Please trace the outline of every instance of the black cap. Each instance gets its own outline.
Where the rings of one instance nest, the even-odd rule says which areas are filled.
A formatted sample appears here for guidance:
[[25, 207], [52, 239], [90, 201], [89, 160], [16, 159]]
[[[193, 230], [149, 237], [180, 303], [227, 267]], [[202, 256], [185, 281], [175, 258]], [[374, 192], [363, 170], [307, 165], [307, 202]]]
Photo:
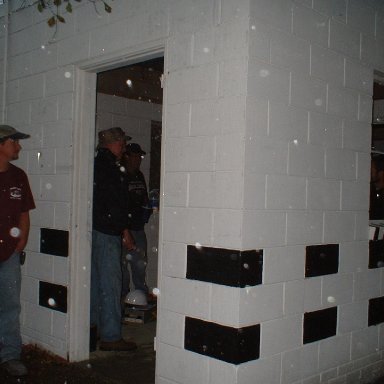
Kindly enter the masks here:
[[128, 154], [133, 153], [143, 155], [147, 154], [146, 153], [146, 152], [142, 150], [139, 144], [135, 143], [128, 143], [126, 147], [126, 153]]
[[30, 135], [26, 134], [23, 133], [18, 131], [14, 128], [8, 125], [0, 125], [0, 140], [5, 139], [13, 139], [15, 140], [26, 139], [30, 137]]

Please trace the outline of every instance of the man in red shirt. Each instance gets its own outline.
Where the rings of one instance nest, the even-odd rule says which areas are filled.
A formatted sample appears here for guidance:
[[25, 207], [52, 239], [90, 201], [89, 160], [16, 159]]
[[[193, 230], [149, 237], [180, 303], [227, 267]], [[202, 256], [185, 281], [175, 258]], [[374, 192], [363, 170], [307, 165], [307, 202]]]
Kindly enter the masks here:
[[30, 225], [29, 210], [34, 209], [35, 205], [27, 177], [23, 170], [10, 163], [18, 158], [21, 147], [18, 140], [29, 138], [29, 135], [19, 132], [13, 127], [6, 125], [0, 125], [0, 359], [1, 367], [6, 370], [9, 375], [18, 377], [27, 375], [27, 369], [20, 360], [21, 346], [20, 323], [20, 293], [21, 279], [20, 256], [27, 243]]

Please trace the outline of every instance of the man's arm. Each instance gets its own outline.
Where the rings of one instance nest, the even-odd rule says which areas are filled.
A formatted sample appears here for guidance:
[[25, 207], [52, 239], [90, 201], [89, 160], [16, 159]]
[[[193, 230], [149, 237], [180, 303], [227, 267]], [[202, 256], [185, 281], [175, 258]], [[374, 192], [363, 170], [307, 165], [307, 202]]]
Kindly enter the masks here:
[[27, 212], [22, 212], [20, 218], [19, 223], [19, 227], [20, 233], [19, 240], [16, 247], [15, 252], [19, 252], [23, 251], [27, 243], [28, 239], [29, 232], [30, 226], [30, 222], [29, 211], [25, 211]]

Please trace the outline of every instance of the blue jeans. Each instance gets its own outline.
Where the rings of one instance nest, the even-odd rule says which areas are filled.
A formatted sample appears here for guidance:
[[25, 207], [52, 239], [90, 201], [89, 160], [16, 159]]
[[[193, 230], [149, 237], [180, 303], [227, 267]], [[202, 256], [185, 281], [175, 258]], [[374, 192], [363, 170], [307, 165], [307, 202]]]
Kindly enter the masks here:
[[91, 285], [91, 326], [97, 326], [100, 333], [100, 339], [107, 342], [116, 341], [121, 339], [121, 310], [120, 299], [122, 284], [121, 257], [121, 237], [109, 235], [93, 230], [92, 235]]
[[128, 263], [130, 266], [132, 275], [132, 279], [135, 290], [141, 290], [148, 294], [148, 288], [146, 284], [146, 277], [147, 255], [147, 240], [146, 235], [144, 230], [135, 231], [129, 230], [134, 239], [136, 246], [136, 250], [132, 251], [127, 251], [123, 249], [122, 262], [122, 273], [123, 277], [122, 296], [123, 300], [129, 292], [130, 280], [130, 276], [128, 268]]
[[0, 262], [0, 361], [3, 362], [13, 359], [19, 359], [21, 351], [20, 318], [20, 312], [21, 308], [20, 301], [21, 274], [20, 261], [20, 254], [15, 252], [10, 258], [4, 261]]

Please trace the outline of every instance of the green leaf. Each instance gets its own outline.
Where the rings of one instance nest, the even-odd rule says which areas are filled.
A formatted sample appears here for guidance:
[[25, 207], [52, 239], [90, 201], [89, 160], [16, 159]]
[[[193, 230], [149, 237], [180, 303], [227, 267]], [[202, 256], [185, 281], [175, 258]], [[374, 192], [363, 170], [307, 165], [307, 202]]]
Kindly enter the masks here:
[[106, 12], [109, 13], [111, 13], [112, 9], [107, 3], [104, 3], [104, 7]]
[[47, 22], [50, 27], [52, 27], [56, 24], [56, 20], [55, 16], [52, 16]]
[[71, 3], [68, 3], [66, 7], [66, 11], [69, 13], [72, 13], [72, 7]]
[[37, 8], [40, 13], [43, 12], [43, 8], [44, 9], [41, 3], [38, 3]]
[[55, 6], [60, 6], [61, 4], [61, 0], [54, 0], [53, 3]]
[[64, 23], [65, 23], [65, 19], [61, 16], [60, 15], [56, 15], [57, 18], [59, 22]]

